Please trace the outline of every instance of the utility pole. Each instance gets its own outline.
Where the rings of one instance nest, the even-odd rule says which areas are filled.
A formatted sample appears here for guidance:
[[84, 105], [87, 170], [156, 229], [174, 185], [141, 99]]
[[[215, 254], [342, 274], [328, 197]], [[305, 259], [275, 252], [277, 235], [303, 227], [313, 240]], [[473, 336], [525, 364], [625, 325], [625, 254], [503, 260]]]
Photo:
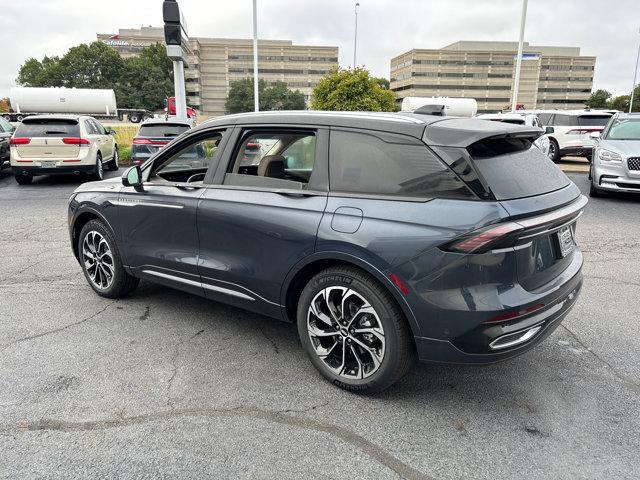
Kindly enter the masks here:
[[514, 88], [512, 106], [512, 112], [516, 112], [517, 108], [518, 93], [519, 87], [522, 62], [523, 49], [524, 33], [526, 21], [527, 10], [528, 0], [523, 0], [522, 10], [521, 17], [520, 32], [518, 50], [517, 56], [515, 77], [514, 82]]
[[640, 43], [638, 49], [634, 73], [633, 85], [632, 86], [630, 101], [629, 112], [630, 114], [632, 111], [633, 104], [634, 100], [634, 96], [636, 83], [636, 79], [638, 67], [638, 63], [640, 59]]
[[163, 3], [163, 9], [164, 31], [167, 55], [173, 62], [176, 117], [187, 120], [186, 98], [184, 74], [184, 61], [186, 56], [185, 47], [188, 48], [188, 35], [186, 23], [177, 3], [175, 0], [165, 0]]
[[357, 39], [358, 17], [358, 8], [360, 4], [356, 3], [354, 8], [355, 18], [354, 42], [353, 66], [354, 70], [355, 69], [357, 65], [356, 61], [357, 55]]
[[253, 0], [253, 65], [254, 87], [254, 111], [257, 112], [259, 111], [259, 93], [258, 62], [258, 53], [257, 30], [257, 0]]

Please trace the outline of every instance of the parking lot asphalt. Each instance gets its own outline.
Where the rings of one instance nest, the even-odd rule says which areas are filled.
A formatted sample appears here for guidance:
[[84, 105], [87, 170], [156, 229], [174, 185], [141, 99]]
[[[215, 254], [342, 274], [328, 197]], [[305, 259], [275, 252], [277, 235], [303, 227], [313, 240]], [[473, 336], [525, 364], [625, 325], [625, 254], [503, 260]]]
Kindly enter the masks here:
[[[323, 381], [303, 353], [293, 326], [145, 282], [131, 297], [117, 301], [100, 298], [89, 288], [69, 247], [66, 224], [66, 200], [79, 181], [75, 178], [37, 178], [33, 185], [19, 187], [7, 171], [0, 175], [0, 478], [394, 478], [478, 479], [517, 478], [640, 478], [640, 276], [640, 198], [618, 196], [591, 200], [578, 226], [578, 241], [585, 254], [585, 280], [581, 299], [560, 328], [537, 348], [514, 360], [486, 367], [419, 365], [395, 387], [370, 398], [346, 393]], [[589, 186], [585, 174], [570, 175], [585, 193]]]

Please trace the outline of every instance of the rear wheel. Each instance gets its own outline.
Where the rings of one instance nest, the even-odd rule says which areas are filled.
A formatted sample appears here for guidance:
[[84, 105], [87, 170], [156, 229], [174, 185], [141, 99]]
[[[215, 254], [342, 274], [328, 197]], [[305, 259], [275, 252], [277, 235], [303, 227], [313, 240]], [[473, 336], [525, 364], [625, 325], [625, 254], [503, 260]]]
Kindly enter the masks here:
[[117, 171], [119, 168], [119, 158], [118, 154], [117, 145], [114, 147], [114, 151], [112, 160], [107, 163], [107, 166], [108, 170], [113, 171]]
[[28, 185], [32, 183], [33, 177], [32, 175], [17, 174], [16, 176], [15, 174], [15, 179], [19, 185]]
[[139, 123], [141, 119], [140, 115], [137, 113], [132, 113], [128, 115], [128, 120], [132, 123]]
[[102, 180], [104, 171], [103, 169], [102, 156], [100, 152], [97, 152], [96, 157], [96, 164], [93, 175], [95, 180]]
[[549, 148], [548, 155], [551, 160], [555, 163], [559, 162], [560, 160], [559, 146], [556, 140], [552, 138], [550, 138]]
[[137, 287], [139, 279], [130, 275], [124, 270], [118, 249], [111, 233], [103, 223], [97, 220], [92, 220], [87, 223], [80, 232], [78, 243], [78, 256], [85, 276], [90, 286], [98, 295], [109, 298], [119, 298], [125, 296]]
[[314, 365], [324, 377], [341, 388], [358, 393], [373, 393], [381, 391], [395, 383], [405, 375], [415, 361], [415, 348], [412, 334], [404, 316], [387, 290], [372, 277], [361, 270], [349, 267], [337, 267], [325, 270], [313, 277], [305, 287], [299, 299], [297, 314], [298, 331], [303, 346]]

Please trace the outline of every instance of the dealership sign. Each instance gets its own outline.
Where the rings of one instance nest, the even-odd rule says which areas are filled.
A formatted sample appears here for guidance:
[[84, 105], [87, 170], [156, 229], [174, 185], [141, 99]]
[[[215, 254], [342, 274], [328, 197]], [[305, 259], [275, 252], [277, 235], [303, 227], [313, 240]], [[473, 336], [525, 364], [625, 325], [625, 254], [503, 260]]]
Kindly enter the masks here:
[[102, 41], [105, 45], [117, 47], [126, 46], [142, 47], [146, 47], [147, 45], [140, 43], [136, 43], [121, 39], [119, 34], [115, 34], [108, 37], [110, 38]]

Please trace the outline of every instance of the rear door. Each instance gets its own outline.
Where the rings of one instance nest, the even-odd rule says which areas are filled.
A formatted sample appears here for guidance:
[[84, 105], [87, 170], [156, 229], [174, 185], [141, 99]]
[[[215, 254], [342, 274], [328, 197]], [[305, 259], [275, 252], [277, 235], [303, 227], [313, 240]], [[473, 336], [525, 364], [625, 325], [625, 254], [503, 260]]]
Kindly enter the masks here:
[[103, 125], [95, 119], [91, 119], [91, 121], [94, 125], [98, 133], [100, 139], [101, 151], [104, 159], [111, 159], [114, 153], [114, 149], [115, 141], [112, 135], [109, 135]]
[[[323, 126], [306, 126], [236, 127], [233, 139], [214, 179], [215, 185], [207, 187], [200, 201], [198, 212], [198, 231], [200, 242], [199, 269], [206, 295], [213, 299], [236, 305], [276, 317], [280, 315], [281, 286], [286, 275], [295, 264], [314, 252], [317, 232], [327, 201], [327, 149], [328, 129]], [[260, 145], [260, 158], [247, 162], [247, 151], [256, 152], [255, 144]]]
[[15, 161], [21, 163], [39, 165], [45, 168], [54, 168], [62, 159], [76, 158], [81, 150], [77, 140], [80, 136], [80, 127], [76, 119], [26, 118], [18, 127], [14, 134]]

